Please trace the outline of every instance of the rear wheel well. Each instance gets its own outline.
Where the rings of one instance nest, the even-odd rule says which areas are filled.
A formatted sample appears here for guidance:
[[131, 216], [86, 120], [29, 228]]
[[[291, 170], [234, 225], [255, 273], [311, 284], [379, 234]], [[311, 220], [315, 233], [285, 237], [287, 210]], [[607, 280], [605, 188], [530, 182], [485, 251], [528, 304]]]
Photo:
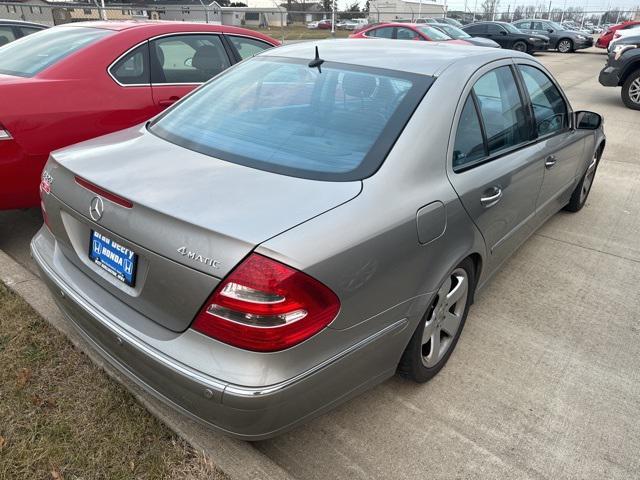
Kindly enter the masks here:
[[477, 284], [481, 274], [482, 268], [482, 258], [480, 254], [474, 252], [467, 257], [472, 260], [474, 267], [474, 277], [475, 284], [472, 290], [471, 304], [475, 303], [474, 302], [475, 292], [475, 287]]
[[629, 77], [636, 72], [640, 71], [640, 59], [638, 59], [626, 67], [623, 73], [620, 77], [619, 84], [617, 85], [622, 86]]

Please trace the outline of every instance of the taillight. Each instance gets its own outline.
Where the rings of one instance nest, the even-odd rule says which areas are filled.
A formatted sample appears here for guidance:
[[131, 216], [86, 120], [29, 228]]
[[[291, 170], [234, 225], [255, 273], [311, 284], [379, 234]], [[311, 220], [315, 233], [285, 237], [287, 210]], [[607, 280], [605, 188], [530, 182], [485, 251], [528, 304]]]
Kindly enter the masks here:
[[41, 181], [39, 189], [41, 211], [45, 225], [51, 230], [49, 220], [44, 202], [44, 195], [48, 195], [51, 190], [51, 184], [52, 178], [46, 170], [42, 172]]
[[195, 330], [223, 342], [243, 349], [262, 352], [278, 351], [291, 347], [311, 337], [327, 326], [336, 316], [340, 308], [339, 299], [329, 288], [308, 275], [269, 258], [253, 253], [231, 272], [218, 286], [197, 316], [193, 324]]
[[10, 140], [13, 138], [7, 129], [0, 123], [0, 141], [5, 140]]

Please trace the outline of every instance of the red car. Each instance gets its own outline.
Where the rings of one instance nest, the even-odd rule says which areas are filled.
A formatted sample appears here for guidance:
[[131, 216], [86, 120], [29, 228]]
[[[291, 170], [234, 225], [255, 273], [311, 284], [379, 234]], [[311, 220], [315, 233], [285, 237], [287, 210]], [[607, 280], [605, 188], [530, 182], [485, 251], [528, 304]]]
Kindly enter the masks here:
[[454, 40], [441, 31], [433, 27], [426, 24], [392, 23], [385, 23], [375, 25], [352, 34], [349, 38], [380, 38], [404, 40], [408, 40], [445, 41], [453, 44], [472, 45], [471, 43], [460, 39]]
[[150, 22], [124, 21], [75, 23], [56, 27], [36, 33], [0, 48], [0, 209], [26, 208], [39, 205], [38, 187], [41, 171], [51, 151], [85, 140], [136, 125], [152, 117], [206, 81], [242, 59], [280, 44], [276, 40], [256, 32], [236, 27], [178, 22]]
[[633, 27], [640, 24], [640, 21], [627, 21], [620, 24], [613, 26], [609, 28], [597, 39], [596, 43], [596, 47], [601, 48], [608, 49], [610, 42], [613, 40], [615, 32], [619, 30], [622, 30]]

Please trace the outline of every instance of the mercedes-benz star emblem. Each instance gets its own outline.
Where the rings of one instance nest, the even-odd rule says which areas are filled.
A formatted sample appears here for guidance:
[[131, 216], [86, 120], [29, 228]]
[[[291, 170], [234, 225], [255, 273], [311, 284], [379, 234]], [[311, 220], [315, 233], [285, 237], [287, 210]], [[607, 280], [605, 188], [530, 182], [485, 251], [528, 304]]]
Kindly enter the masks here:
[[96, 222], [100, 220], [103, 214], [104, 210], [104, 204], [102, 198], [96, 196], [91, 200], [89, 212], [92, 219]]

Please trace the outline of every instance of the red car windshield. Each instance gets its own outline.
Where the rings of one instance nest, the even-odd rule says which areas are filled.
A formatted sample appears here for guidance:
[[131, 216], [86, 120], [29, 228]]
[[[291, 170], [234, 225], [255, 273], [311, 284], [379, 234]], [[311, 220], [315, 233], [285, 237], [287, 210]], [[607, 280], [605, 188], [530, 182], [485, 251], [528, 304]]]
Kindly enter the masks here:
[[68, 27], [64, 26], [41, 31], [25, 37], [0, 48], [0, 74], [28, 77], [32, 77], [66, 57], [79, 50], [113, 33], [111, 30], [81, 27]]

